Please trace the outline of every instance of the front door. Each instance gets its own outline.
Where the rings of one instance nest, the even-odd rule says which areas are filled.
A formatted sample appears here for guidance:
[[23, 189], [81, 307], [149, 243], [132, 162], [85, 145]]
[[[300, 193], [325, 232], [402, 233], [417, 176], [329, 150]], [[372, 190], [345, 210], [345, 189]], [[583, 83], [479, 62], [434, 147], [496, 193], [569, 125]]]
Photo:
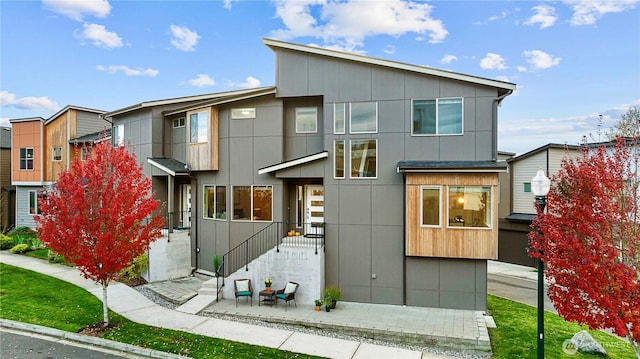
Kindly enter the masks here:
[[306, 186], [305, 221], [305, 235], [311, 236], [314, 235], [320, 235], [324, 234], [324, 229], [321, 224], [324, 223], [324, 188], [320, 185], [310, 185]]
[[179, 226], [183, 228], [190, 228], [191, 226], [190, 220], [191, 214], [191, 184], [185, 185], [180, 185], [180, 221]]

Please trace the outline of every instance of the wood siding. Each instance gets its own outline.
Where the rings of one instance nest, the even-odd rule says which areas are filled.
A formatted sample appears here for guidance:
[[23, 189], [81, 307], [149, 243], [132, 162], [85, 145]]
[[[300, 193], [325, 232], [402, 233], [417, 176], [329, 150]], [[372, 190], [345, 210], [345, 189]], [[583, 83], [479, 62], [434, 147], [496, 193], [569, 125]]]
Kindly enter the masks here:
[[[42, 172], [43, 155], [42, 146], [42, 137], [43, 125], [42, 121], [36, 120], [27, 122], [17, 122], [12, 124], [13, 141], [12, 142], [12, 162], [13, 166], [12, 173], [12, 183], [27, 182], [33, 183], [43, 181]], [[34, 161], [33, 170], [20, 170], [20, 148], [34, 148]]]
[[187, 122], [187, 129], [186, 134], [188, 138], [190, 135], [190, 115], [202, 111], [208, 111], [208, 116], [207, 125], [208, 129], [207, 134], [209, 141], [200, 143], [188, 143], [187, 156], [187, 162], [193, 171], [212, 170], [218, 170], [218, 144], [219, 140], [218, 127], [218, 107], [208, 107], [188, 112], [186, 120]]
[[[68, 134], [69, 128], [69, 116], [71, 111], [66, 111], [45, 126], [44, 147], [44, 180], [50, 182], [56, 181], [59, 175], [66, 167], [69, 154]], [[62, 147], [62, 160], [54, 162], [53, 159], [53, 147]]]
[[[498, 173], [488, 174], [464, 174], [448, 173], [446, 174], [407, 174], [406, 179], [406, 256], [482, 259], [497, 259], [498, 209], [497, 197], [498, 185]], [[448, 228], [448, 211], [447, 186], [491, 186], [491, 228]], [[440, 201], [442, 208], [440, 215], [441, 226], [439, 228], [421, 227], [420, 212], [420, 188], [425, 185], [438, 186], [443, 186]]]

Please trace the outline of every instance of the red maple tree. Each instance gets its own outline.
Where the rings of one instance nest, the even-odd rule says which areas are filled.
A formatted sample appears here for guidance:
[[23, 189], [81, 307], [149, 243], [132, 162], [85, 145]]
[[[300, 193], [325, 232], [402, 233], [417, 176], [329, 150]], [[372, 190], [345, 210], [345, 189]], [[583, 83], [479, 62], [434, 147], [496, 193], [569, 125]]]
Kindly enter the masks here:
[[63, 256], [65, 260], [76, 265], [85, 278], [91, 278], [102, 285], [104, 325], [108, 325], [107, 288], [111, 280], [137, 257], [146, 251], [151, 243], [162, 235], [161, 231], [164, 227], [164, 217], [153, 213], [159, 208], [159, 201], [155, 199], [151, 187], [151, 181], [143, 175], [142, 168], [137, 164], [136, 157], [123, 146], [115, 148], [107, 141], [102, 141], [93, 148], [91, 158], [81, 161], [78, 150], [70, 169], [61, 173], [56, 183], [47, 194], [40, 197], [39, 204], [41, 215], [36, 216], [36, 224], [39, 238], [47, 247]]
[[531, 225], [533, 230], [529, 235], [531, 256], [542, 259], [545, 265], [545, 274], [549, 283], [548, 294], [560, 316], [568, 320], [588, 325], [592, 329], [611, 329], [618, 335], [627, 337], [637, 357], [640, 358], [638, 347], [640, 336], [640, 213], [638, 158], [623, 141], [618, 141], [615, 149], [607, 149], [604, 145], [592, 151], [586, 145], [577, 158], [564, 160], [558, 174], [552, 178], [552, 186], [548, 196], [548, 214], [541, 214], [538, 206], [538, 215]]

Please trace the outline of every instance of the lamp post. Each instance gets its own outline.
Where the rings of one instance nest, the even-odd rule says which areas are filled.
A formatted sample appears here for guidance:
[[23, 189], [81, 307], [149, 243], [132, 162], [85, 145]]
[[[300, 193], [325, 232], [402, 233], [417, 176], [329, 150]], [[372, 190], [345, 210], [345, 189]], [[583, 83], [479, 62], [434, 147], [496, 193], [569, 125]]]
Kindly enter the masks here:
[[[538, 319], [537, 358], [539, 359], [544, 359], [544, 265], [542, 259], [539, 257], [538, 262]], [[540, 215], [544, 212], [546, 205], [547, 199], [546, 197], [550, 189], [551, 182], [542, 170], [538, 170], [537, 174], [531, 181], [531, 189], [535, 196], [535, 200], [540, 209]]]

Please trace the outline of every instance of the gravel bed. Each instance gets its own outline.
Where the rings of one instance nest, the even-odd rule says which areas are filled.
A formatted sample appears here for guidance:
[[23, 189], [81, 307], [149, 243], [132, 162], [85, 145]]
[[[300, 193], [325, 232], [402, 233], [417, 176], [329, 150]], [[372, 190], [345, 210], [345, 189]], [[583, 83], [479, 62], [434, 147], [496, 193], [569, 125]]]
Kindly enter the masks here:
[[[442, 349], [431, 347], [423, 347], [360, 337], [349, 335], [338, 332], [277, 323], [266, 322], [261, 320], [239, 317], [207, 312], [202, 312], [198, 315], [220, 319], [285, 330], [289, 330], [304, 333], [323, 336], [352, 341], [362, 342], [384, 346], [401, 348], [433, 354], [444, 355], [461, 358], [474, 359], [486, 359], [491, 357], [489, 353], [464, 352]], [[174, 309], [180, 305], [168, 301], [143, 285], [134, 288], [155, 303], [165, 308]]]

